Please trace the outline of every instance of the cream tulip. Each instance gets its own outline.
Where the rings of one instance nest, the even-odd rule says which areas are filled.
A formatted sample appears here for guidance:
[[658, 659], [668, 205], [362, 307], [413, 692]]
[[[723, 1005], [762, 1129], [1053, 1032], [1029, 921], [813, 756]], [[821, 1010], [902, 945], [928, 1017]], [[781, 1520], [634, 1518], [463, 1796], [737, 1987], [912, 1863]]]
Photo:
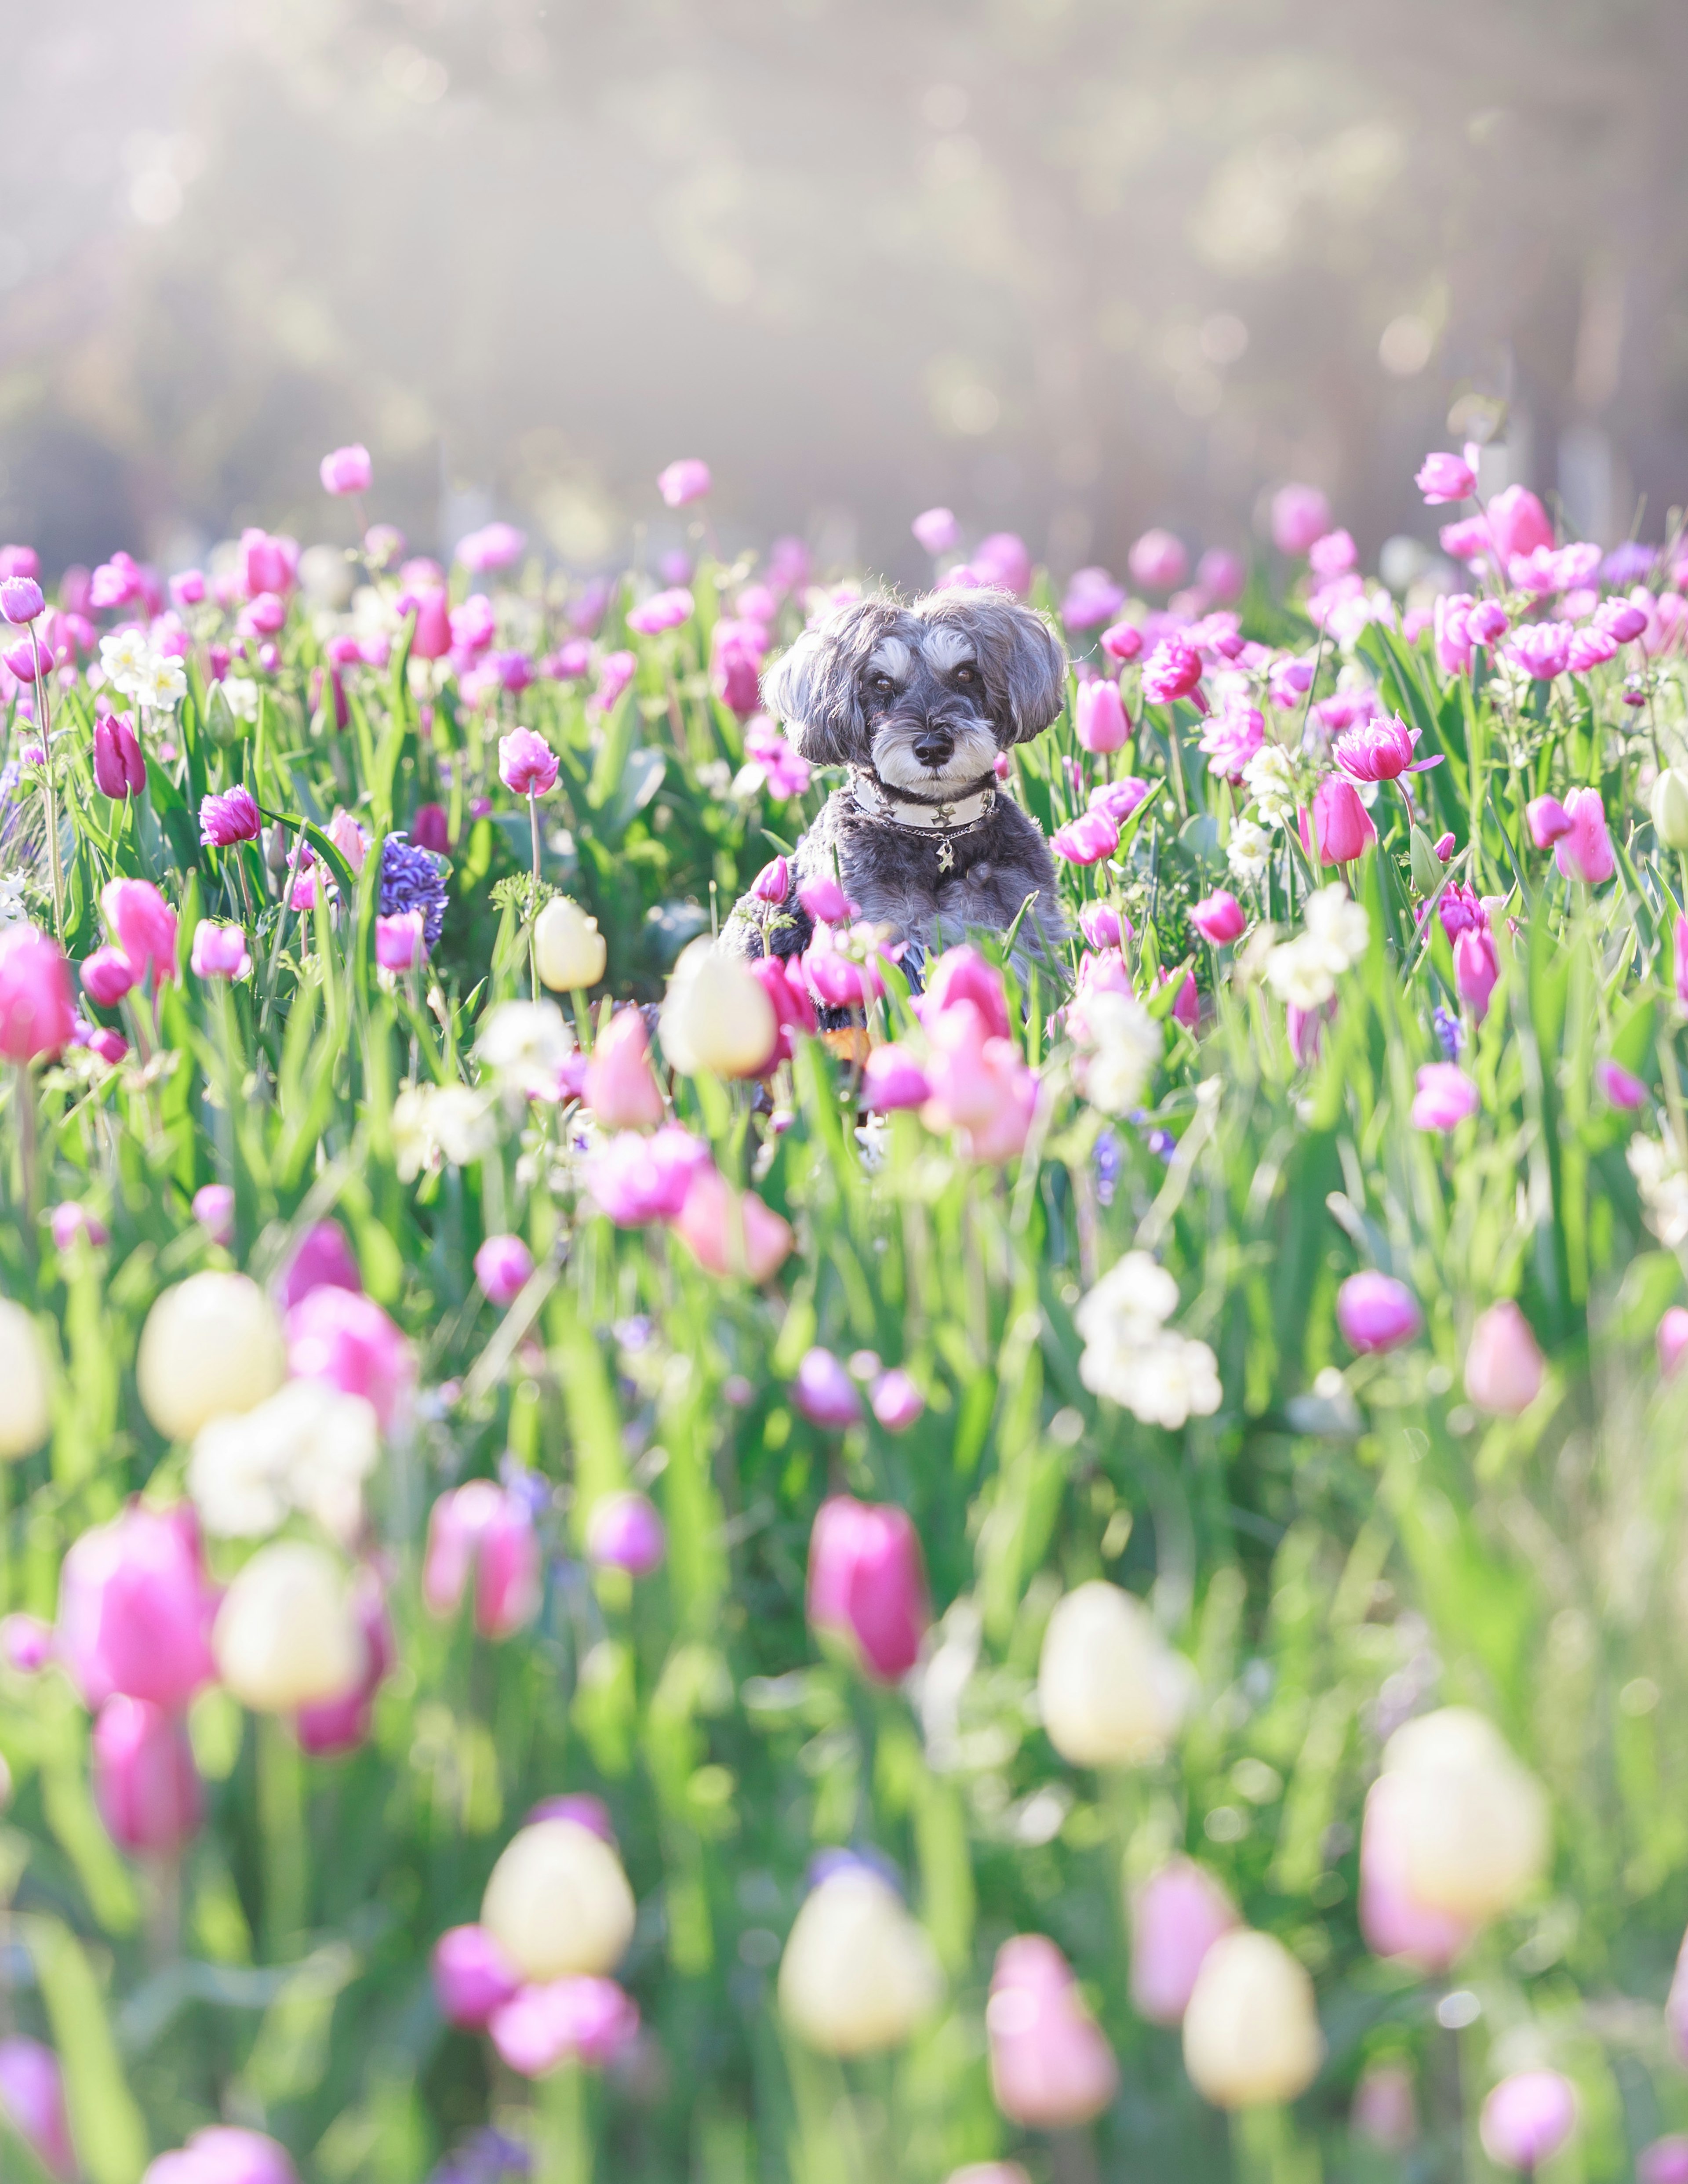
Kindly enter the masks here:
[[558, 897], [547, 903], [538, 916], [533, 932], [534, 952], [539, 978], [549, 989], [559, 991], [585, 990], [602, 979], [607, 961], [607, 947], [595, 920], [568, 898]]
[[15, 1459], [35, 1451], [47, 1438], [51, 1427], [50, 1373], [47, 1356], [39, 1329], [31, 1316], [14, 1301], [0, 1298], [0, 1462]]
[[811, 2048], [827, 2055], [844, 2057], [881, 2051], [902, 2044], [940, 2003], [944, 1981], [931, 1942], [889, 1883], [865, 1866], [850, 1865], [831, 1874], [814, 1888], [802, 1904], [788, 1939], [778, 1976], [779, 2006], [788, 2024]]
[[262, 1548], [239, 1571], [223, 1597], [212, 1630], [212, 1651], [220, 1677], [234, 1697], [257, 1713], [283, 1713], [343, 1696], [354, 1688], [365, 1672], [366, 1645], [345, 1570], [326, 1549], [308, 1542], [285, 1539]]
[[1243, 1929], [1216, 1940], [1203, 1959], [1183, 2023], [1185, 2069], [1199, 2092], [1218, 2108], [1236, 2109], [1291, 2101], [1305, 2090], [1317, 2074], [1324, 2054], [1311, 1980], [1303, 1966], [1274, 1937]]
[[1679, 850], [1688, 849], [1688, 773], [1672, 766], [1659, 772], [1651, 796], [1651, 813], [1657, 838], [1663, 845]]
[[159, 1432], [172, 1440], [190, 1440], [212, 1418], [250, 1411], [279, 1390], [287, 1374], [286, 1349], [281, 1326], [267, 1296], [254, 1281], [238, 1273], [206, 1270], [164, 1291], [154, 1302], [142, 1330], [136, 1362], [137, 1385], [143, 1409]]
[[1390, 1738], [1384, 1754], [1384, 1772], [1401, 1785], [1394, 1793], [1406, 1881], [1413, 1901], [1427, 1908], [1481, 1922], [1513, 1909], [1529, 1895], [1545, 1873], [1551, 1847], [1550, 1812], [1540, 1782], [1518, 1761], [1491, 1723], [1472, 1708], [1447, 1708], [1407, 1723]]
[[538, 1821], [516, 1833], [495, 1864], [484, 1893], [481, 1921], [526, 1981], [544, 1982], [571, 1976], [608, 1975], [619, 1962], [632, 1936], [637, 1910], [632, 1891], [616, 1852], [600, 1836], [573, 1819], [557, 1818]]
[[1057, 1603], [1046, 1629], [1039, 1664], [1039, 1696], [1044, 1724], [1052, 1743], [1063, 1758], [1077, 1766], [1125, 1765], [1154, 1761], [1161, 1757], [1184, 1718], [1193, 1691], [1193, 1673], [1186, 1662], [1167, 1646], [1150, 1613], [1135, 1596], [1102, 1580], [1083, 1584]]
[[772, 1002], [745, 963], [701, 938], [684, 950], [675, 967], [662, 1006], [660, 1025], [663, 1053], [672, 1066], [688, 1076], [707, 1072], [729, 1077], [751, 1076], [766, 1066], [774, 1050], [778, 1030]]

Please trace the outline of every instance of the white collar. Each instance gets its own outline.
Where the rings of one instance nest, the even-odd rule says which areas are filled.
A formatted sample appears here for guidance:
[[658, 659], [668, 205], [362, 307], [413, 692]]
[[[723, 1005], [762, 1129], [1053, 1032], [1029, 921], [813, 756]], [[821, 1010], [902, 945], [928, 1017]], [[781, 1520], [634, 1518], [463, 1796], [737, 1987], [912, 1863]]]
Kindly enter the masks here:
[[999, 792], [989, 783], [972, 794], [949, 804], [907, 803], [865, 773], [858, 771], [852, 777], [854, 799], [859, 808], [872, 817], [917, 831], [944, 833], [977, 822], [993, 809]]

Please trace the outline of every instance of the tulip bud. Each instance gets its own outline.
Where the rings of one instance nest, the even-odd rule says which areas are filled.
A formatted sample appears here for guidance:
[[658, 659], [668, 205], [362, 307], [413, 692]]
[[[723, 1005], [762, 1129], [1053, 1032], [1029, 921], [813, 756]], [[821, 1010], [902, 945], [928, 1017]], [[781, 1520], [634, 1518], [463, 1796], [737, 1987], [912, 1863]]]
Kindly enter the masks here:
[[662, 1006], [660, 1026], [664, 1053], [673, 1067], [688, 1076], [708, 1072], [731, 1078], [759, 1074], [774, 1050], [778, 1028], [772, 1000], [746, 965], [703, 938], [690, 944], [677, 961]]
[[1575, 2127], [1579, 2109], [1575, 2092], [1568, 2080], [1554, 2070], [1540, 2070], [1515, 2073], [1494, 2086], [1483, 2105], [1479, 2131], [1484, 2150], [1499, 2167], [1531, 2174], [1563, 2146]]
[[1050, 2129], [1071, 2128], [1093, 2120], [1110, 2104], [1118, 2086], [1118, 2072], [1113, 2053], [1080, 1994], [1065, 1957], [1055, 1943], [1040, 1936], [1026, 1934], [1004, 1942], [996, 1957], [986, 2019], [993, 2098], [1005, 2116], [1024, 2126]]
[[118, 1693], [168, 1709], [180, 1709], [214, 1673], [208, 1639], [212, 1600], [203, 1568], [196, 1520], [186, 1503], [161, 1513], [136, 1502], [114, 1520], [83, 1534], [66, 1552], [60, 1574], [58, 1623], [59, 1654], [87, 1705], [97, 1709]]
[[91, 1746], [91, 1769], [95, 1801], [108, 1833], [119, 1846], [133, 1852], [157, 1857], [175, 1855], [198, 1831], [204, 1815], [203, 1791], [182, 1717], [149, 1702], [118, 1695], [106, 1702], [95, 1723]]
[[1311, 1981], [1306, 1970], [1275, 1938], [1244, 1929], [1223, 1936], [1212, 1945], [1201, 1967], [1184, 2020], [1184, 2052], [1186, 2070], [1199, 2092], [1218, 2108], [1236, 2109], [1291, 2101], [1306, 2088], [1318, 2071], [1323, 2053]]
[[1081, 747], [1094, 753], [1110, 753], [1122, 749], [1130, 735], [1130, 725], [1123, 707], [1118, 686], [1111, 677], [1103, 677], [1079, 686], [1074, 705], [1075, 733]]
[[1661, 844], [1676, 850], [1688, 849], [1688, 773], [1672, 766], [1659, 773], [1652, 794], [1651, 810], [1656, 834]]
[[1550, 1817], [1546, 1797], [1536, 1779], [1519, 1763], [1488, 1719], [1471, 1709], [1455, 1707], [1440, 1710], [1407, 1723], [1391, 1737], [1384, 1753], [1384, 1778], [1393, 1781], [1389, 1818], [1401, 1849], [1400, 1876], [1414, 1905], [1471, 1921], [1484, 1922], [1514, 1908], [1535, 1886], [1546, 1868], [1550, 1847]]
[[193, 2134], [181, 2150], [160, 2155], [143, 2174], [140, 2184], [298, 2184], [298, 2174], [286, 2151], [274, 2140], [263, 2133], [234, 2126], [209, 2126]]
[[1385, 1352], [1414, 1339], [1422, 1327], [1422, 1318], [1415, 1297], [1402, 1282], [1369, 1269], [1348, 1278], [1339, 1290], [1336, 1302], [1336, 1319], [1345, 1338], [1354, 1349], [1368, 1355]]
[[844, 2057], [882, 2051], [902, 2044], [941, 2001], [944, 1981], [931, 1943], [887, 1880], [863, 1864], [852, 1862], [830, 1873], [805, 1897], [788, 1938], [778, 1975], [778, 2003], [787, 2023], [810, 2046], [823, 2054]]
[[613, 1980], [591, 1976], [573, 1976], [543, 1984], [529, 1985], [493, 2014], [487, 2030], [500, 2059], [520, 2075], [534, 2079], [549, 2076], [571, 2059], [590, 2068], [603, 2068], [626, 2054], [638, 2039], [640, 2016], [635, 2003]]
[[498, 1234], [487, 1238], [474, 1255], [476, 1277], [489, 1301], [502, 1308], [514, 1301], [534, 1271], [532, 1256], [523, 1239], [515, 1234]]
[[899, 1435], [911, 1427], [922, 1414], [926, 1407], [925, 1399], [913, 1379], [900, 1368], [894, 1368], [880, 1376], [874, 1383], [871, 1395], [871, 1407], [876, 1420], [886, 1431]]
[[475, 1627], [482, 1636], [501, 1641], [525, 1625], [538, 1610], [542, 1589], [542, 1554], [526, 1502], [494, 1481], [477, 1479], [439, 1496], [431, 1513], [422, 1581], [423, 1599], [429, 1613], [439, 1618], [454, 1612], [473, 1572]]
[[254, 1282], [240, 1273], [208, 1269], [164, 1291], [153, 1304], [142, 1333], [136, 1362], [136, 1380], [142, 1404], [153, 1424], [167, 1439], [189, 1440], [212, 1418], [248, 1412], [279, 1390], [286, 1373], [286, 1353], [280, 1326], [268, 1299]]
[[577, 1975], [606, 1975], [615, 1968], [632, 1938], [637, 1914], [633, 1896], [616, 1852], [594, 1833], [570, 1819], [547, 1819], [518, 1830], [495, 1864], [483, 1897], [481, 1924], [525, 1981], [546, 1981]]
[[1479, 1921], [1422, 1903], [1412, 1892], [1410, 1871], [1411, 1847], [1407, 1831], [1412, 1825], [1414, 1801], [1399, 1775], [1384, 1773], [1372, 1784], [1366, 1800], [1361, 1839], [1358, 1913], [1361, 1930], [1368, 1947], [1383, 1958], [1403, 1958], [1427, 1973], [1445, 1972], [1473, 1939]]
[[644, 1020], [641, 1011], [633, 1006], [617, 1011], [598, 1039], [584, 1076], [584, 1098], [599, 1123], [606, 1130], [654, 1128], [662, 1123], [666, 1112], [662, 1092], [651, 1067]]
[[51, 1369], [46, 1349], [35, 1320], [23, 1307], [9, 1299], [0, 1299], [0, 1462], [19, 1458], [42, 1446], [51, 1429]]
[[593, 1505], [587, 1523], [586, 1546], [588, 1558], [598, 1567], [621, 1568], [634, 1576], [645, 1576], [661, 1564], [666, 1550], [666, 1533], [661, 1517], [648, 1497], [637, 1492], [625, 1491], [610, 1494]]
[[870, 1675], [883, 1683], [894, 1683], [912, 1669], [931, 1616], [920, 1539], [907, 1513], [891, 1505], [869, 1505], [840, 1495], [825, 1502], [816, 1513], [811, 1537], [806, 1609], [811, 1629], [842, 1641]]
[[1100, 1580], [1080, 1585], [1057, 1604], [1046, 1627], [1039, 1665], [1039, 1698], [1046, 1733], [1060, 1755], [1075, 1766], [1139, 1764], [1159, 1758], [1183, 1720], [1191, 1696], [1192, 1671], [1166, 1644], [1150, 1612], [1136, 1596]]
[[1210, 1874], [1191, 1859], [1175, 1858], [1135, 1891], [1132, 1899], [1131, 1999], [1138, 2013], [1152, 2023], [1170, 2025], [1182, 2021], [1201, 1964], [1214, 1942], [1238, 1925], [1237, 1913], [1225, 1891]]
[[1221, 889], [1192, 906], [1189, 921], [1210, 944], [1217, 946], [1233, 943], [1241, 936], [1246, 923], [1246, 916], [1236, 898], [1227, 890]]
[[53, 2052], [39, 2042], [22, 2037], [0, 2039], [0, 2109], [10, 2126], [56, 2184], [73, 2184], [81, 2171], [70, 2134], [59, 2064]]
[[220, 1678], [240, 1703], [259, 1713], [287, 1713], [345, 1694], [357, 1684], [365, 1668], [366, 1646], [346, 1573], [326, 1550], [308, 1542], [284, 1539], [261, 1548], [237, 1574], [224, 1597], [213, 1627], [212, 1646]]
[[556, 897], [543, 905], [535, 922], [532, 939], [539, 979], [554, 991], [586, 990], [603, 978], [607, 960], [607, 946], [595, 921], [568, 898]]
[[1516, 1302], [1505, 1299], [1481, 1314], [1475, 1324], [1467, 1353], [1465, 1373], [1466, 1392], [1477, 1408], [1494, 1416], [1517, 1416], [1528, 1408], [1540, 1391], [1546, 1362], [1528, 1321]]
[[441, 2013], [450, 2024], [463, 2029], [482, 2030], [494, 2012], [515, 1996], [521, 1986], [520, 1977], [493, 1937], [479, 1925], [464, 1925], [448, 1930], [437, 1941], [430, 1960], [433, 1988]]

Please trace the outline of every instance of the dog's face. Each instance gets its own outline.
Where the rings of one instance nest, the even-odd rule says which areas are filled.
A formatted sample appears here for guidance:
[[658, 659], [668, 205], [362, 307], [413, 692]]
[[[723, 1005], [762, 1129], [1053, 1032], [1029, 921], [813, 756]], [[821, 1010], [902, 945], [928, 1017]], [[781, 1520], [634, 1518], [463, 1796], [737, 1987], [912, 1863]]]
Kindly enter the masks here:
[[796, 747], [814, 763], [871, 766], [886, 784], [934, 797], [955, 794], [990, 772], [997, 753], [1040, 732], [1059, 713], [1065, 694], [1066, 654], [1040, 616], [1004, 592], [977, 591], [934, 593], [905, 606], [880, 599], [852, 602], [803, 635], [763, 678], [764, 701], [790, 727]]

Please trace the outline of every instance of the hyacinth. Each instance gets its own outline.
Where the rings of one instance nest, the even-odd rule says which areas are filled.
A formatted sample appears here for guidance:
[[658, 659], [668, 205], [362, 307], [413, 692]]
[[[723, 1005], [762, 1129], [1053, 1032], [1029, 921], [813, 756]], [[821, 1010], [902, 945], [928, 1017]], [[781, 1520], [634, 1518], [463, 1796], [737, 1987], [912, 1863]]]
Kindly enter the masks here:
[[430, 952], [437, 945], [443, 926], [448, 895], [448, 863], [431, 852], [414, 845], [404, 833], [388, 834], [382, 842], [379, 901], [380, 916], [390, 918], [404, 912], [418, 911], [422, 916], [424, 940]]

